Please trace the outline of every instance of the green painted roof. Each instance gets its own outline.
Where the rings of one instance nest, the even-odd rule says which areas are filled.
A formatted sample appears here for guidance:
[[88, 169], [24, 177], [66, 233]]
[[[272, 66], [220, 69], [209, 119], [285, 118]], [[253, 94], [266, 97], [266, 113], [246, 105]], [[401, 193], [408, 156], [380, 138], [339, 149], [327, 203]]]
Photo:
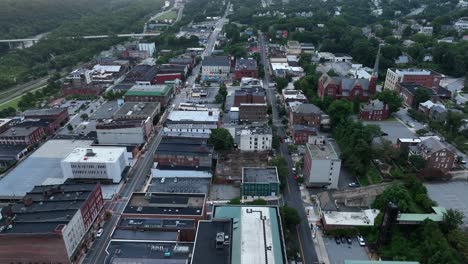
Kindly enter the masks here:
[[[226, 206], [216, 206], [212, 217], [216, 219], [229, 218], [233, 219], [232, 249], [232, 255], [231, 264], [241, 264], [242, 236], [242, 231], [241, 210], [246, 207], [256, 207], [254, 206]], [[268, 207], [270, 223], [271, 223], [271, 231], [274, 254], [275, 263], [279, 264], [284, 263], [283, 250], [281, 233], [277, 215], [279, 214], [276, 207]]]
[[172, 90], [173, 86], [171, 85], [167, 85], [162, 89], [152, 89], [150, 88], [155, 86], [151, 85], [148, 85], [150, 86], [135, 86], [133, 87], [125, 93], [125, 96], [167, 96]]
[[361, 260], [345, 260], [344, 264], [420, 264], [419, 262], [409, 261], [379, 261]]
[[427, 219], [437, 222], [439, 222], [443, 221], [443, 215], [446, 211], [445, 208], [439, 207], [432, 207], [434, 211], [434, 213], [430, 214], [414, 214], [404, 213], [399, 215], [397, 219], [398, 221], [417, 222], [421, 222]]

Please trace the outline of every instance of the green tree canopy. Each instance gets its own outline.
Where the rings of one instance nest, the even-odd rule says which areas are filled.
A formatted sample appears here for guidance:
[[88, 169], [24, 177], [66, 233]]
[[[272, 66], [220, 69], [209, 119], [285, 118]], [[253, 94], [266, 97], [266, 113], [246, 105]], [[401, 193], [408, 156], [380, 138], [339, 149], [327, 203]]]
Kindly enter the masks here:
[[377, 208], [381, 210], [384, 210], [386, 206], [389, 202], [396, 204], [401, 212], [409, 212], [411, 205], [412, 200], [411, 196], [405, 187], [401, 185], [392, 185], [386, 189], [383, 193], [378, 196], [377, 197], [372, 206], [372, 207]]
[[395, 91], [387, 89], [377, 94], [376, 98], [382, 101], [388, 105], [391, 113], [397, 112], [402, 105], [403, 100], [399, 93]]
[[332, 124], [337, 124], [340, 120], [345, 120], [352, 114], [353, 110], [352, 103], [344, 99], [339, 99], [341, 100], [336, 100], [332, 102], [328, 109], [328, 113], [330, 117]]
[[430, 93], [429, 92], [427, 88], [418, 87], [416, 90], [413, 97], [413, 103], [412, 107], [416, 109], [419, 105], [421, 103], [431, 99]]
[[292, 228], [301, 222], [301, 218], [300, 218], [299, 214], [296, 209], [286, 205], [281, 207], [280, 208], [280, 213], [283, 225], [288, 228]]
[[445, 233], [447, 233], [459, 227], [463, 222], [464, 215], [463, 212], [453, 209], [448, 209], [445, 214], [444, 212], [443, 218], [442, 227]]
[[212, 129], [211, 132], [208, 142], [213, 145], [215, 150], [230, 150], [232, 149], [234, 145], [234, 141], [231, 135], [227, 129], [223, 128], [215, 128], [217, 129]]

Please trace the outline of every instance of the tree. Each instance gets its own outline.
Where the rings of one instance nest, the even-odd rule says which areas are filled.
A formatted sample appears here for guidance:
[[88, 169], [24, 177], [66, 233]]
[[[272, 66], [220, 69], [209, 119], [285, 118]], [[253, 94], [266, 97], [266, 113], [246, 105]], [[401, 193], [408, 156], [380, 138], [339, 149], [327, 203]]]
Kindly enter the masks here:
[[332, 102], [328, 109], [328, 113], [330, 117], [332, 124], [336, 124], [341, 120], [346, 120], [352, 113], [352, 103], [344, 99], [339, 99], [341, 100], [336, 100]]
[[431, 99], [431, 96], [427, 88], [418, 87], [416, 90], [413, 97], [413, 103], [412, 107], [416, 109], [419, 105], [421, 103]]
[[452, 137], [456, 137], [460, 128], [463, 124], [464, 115], [461, 113], [450, 111], [448, 111], [445, 124], [445, 129]]
[[423, 170], [421, 169], [425, 168], [427, 161], [420, 155], [411, 155], [409, 158], [409, 162], [413, 165], [415, 169], [419, 170]]
[[73, 127], [70, 123], [67, 125], [67, 129], [70, 131], [74, 130], [73, 129]]
[[232, 149], [234, 145], [234, 141], [231, 135], [227, 129], [223, 128], [215, 128], [217, 129], [212, 129], [211, 132], [208, 142], [209, 143], [213, 145], [215, 150], [225, 150], [227, 151]]
[[83, 120], [87, 120], [89, 117], [87, 113], [84, 113], [80, 115], [80, 118]]
[[376, 98], [385, 103], [389, 106], [389, 109], [391, 113], [397, 112], [402, 105], [403, 100], [401, 96], [395, 91], [387, 89], [377, 94]]
[[284, 78], [279, 77], [275, 78], [276, 83], [276, 87], [278, 91], [279, 92], [280, 92], [285, 88], [286, 88], [288, 84], [288, 80], [285, 78]]
[[215, 98], [216, 103], [221, 104], [223, 104], [225, 101], [227, 94], [227, 89], [225, 85], [221, 83], [218, 93]]
[[463, 212], [453, 209], [448, 209], [443, 215], [443, 217], [442, 228], [445, 233], [447, 233], [458, 228], [459, 226], [463, 224], [464, 215]]
[[401, 185], [392, 185], [386, 189], [383, 193], [378, 196], [377, 197], [372, 206], [373, 208], [377, 208], [381, 210], [384, 210], [386, 206], [389, 202], [396, 204], [401, 212], [409, 212], [411, 207], [412, 199], [409, 193], [406, 188]]
[[240, 198], [235, 198], [231, 199], [228, 203], [229, 204], [236, 205], [240, 205], [241, 203]]
[[257, 199], [253, 200], [254, 201], [247, 203], [250, 205], [266, 205], [269, 203], [266, 200], [262, 199]]
[[300, 218], [299, 214], [296, 209], [286, 205], [281, 207], [280, 208], [280, 212], [282, 223], [284, 226], [290, 229], [294, 228], [295, 226], [301, 222], [301, 218]]

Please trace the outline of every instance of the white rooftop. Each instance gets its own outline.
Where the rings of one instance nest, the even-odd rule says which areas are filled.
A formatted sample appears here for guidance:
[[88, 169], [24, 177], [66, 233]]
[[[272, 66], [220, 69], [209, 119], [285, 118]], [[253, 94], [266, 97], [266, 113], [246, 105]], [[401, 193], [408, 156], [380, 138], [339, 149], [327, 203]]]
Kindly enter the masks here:
[[[272, 231], [272, 227], [270, 211], [268, 207], [242, 207], [240, 219], [241, 221], [241, 263], [275, 263], [274, 250], [278, 250], [273, 247]], [[257, 249], [266, 247], [271, 246], [272, 250], [263, 251]], [[264, 221], [260, 221], [260, 215], [264, 217]], [[249, 213], [248, 211], [252, 210], [255, 212]]]
[[179, 169], [181, 170], [163, 170], [151, 168], [151, 173], [152, 177], [157, 178], [212, 178], [212, 176], [211, 172], [207, 171], [187, 170]]
[[355, 226], [373, 226], [375, 218], [376, 218], [380, 211], [376, 209], [368, 209], [360, 212], [350, 212], [324, 211], [323, 216], [327, 225]]
[[399, 75], [430, 75], [431, 73], [431, 71], [423, 69], [397, 69], [395, 72]]
[[204, 122], [218, 122], [220, 114], [220, 112], [218, 111], [171, 111], [167, 119], [171, 121], [185, 121]]
[[76, 148], [63, 160], [64, 162], [85, 163], [113, 163], [126, 153], [126, 148], [120, 147], [91, 147], [89, 148]]
[[403, 143], [420, 143], [421, 141], [421, 139], [419, 138], [399, 138], [398, 140]]
[[62, 159], [66, 157], [72, 150], [78, 147], [85, 147], [89, 146], [94, 142], [91, 140], [49, 140], [40, 147], [33, 153], [3, 177], [0, 181], [0, 197], [23, 197], [27, 192], [31, 191], [34, 186], [40, 185], [48, 178], [63, 178], [62, 170], [60, 164]]
[[118, 73], [120, 71], [121, 67], [120, 65], [102, 65], [98, 64], [93, 67], [93, 70], [101, 72], [107, 72]]

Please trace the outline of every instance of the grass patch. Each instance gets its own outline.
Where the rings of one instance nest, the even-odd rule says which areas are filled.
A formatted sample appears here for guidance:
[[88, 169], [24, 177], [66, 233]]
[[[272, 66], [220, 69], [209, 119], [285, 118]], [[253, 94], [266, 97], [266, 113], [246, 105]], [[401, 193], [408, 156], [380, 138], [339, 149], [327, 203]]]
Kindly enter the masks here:
[[18, 107], [18, 103], [21, 99], [21, 96], [18, 97], [12, 100], [5, 103], [0, 104], [0, 110], [7, 109], [5, 108], [12, 107], [16, 109]]
[[366, 186], [370, 185], [369, 179], [368, 179], [367, 175], [363, 176], [359, 176], [359, 182], [361, 186]]
[[156, 20], [160, 20], [171, 19], [173, 20], [177, 18], [177, 13], [175, 11], [172, 11], [165, 13], [155, 18]]
[[382, 180], [378, 171], [375, 166], [371, 166], [371, 167], [367, 173], [368, 178], [371, 180], [372, 184], [377, 184], [382, 182]]

